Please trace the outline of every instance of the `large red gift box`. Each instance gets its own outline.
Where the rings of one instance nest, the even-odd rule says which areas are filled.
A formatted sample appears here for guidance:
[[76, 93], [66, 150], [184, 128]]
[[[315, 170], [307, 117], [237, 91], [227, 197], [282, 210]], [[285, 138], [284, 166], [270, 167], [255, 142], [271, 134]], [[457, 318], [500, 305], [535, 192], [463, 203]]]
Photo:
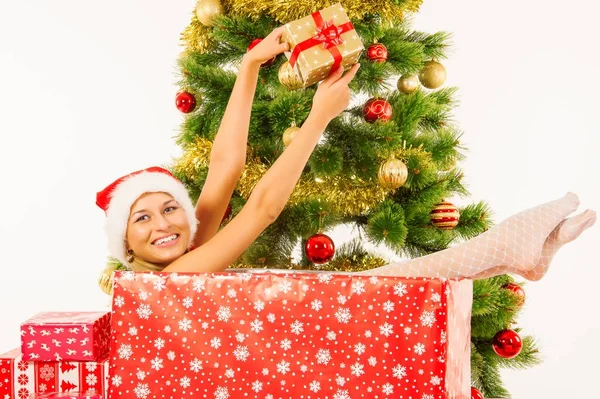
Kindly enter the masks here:
[[244, 271], [207, 274], [180, 273], [139, 273], [118, 271], [115, 275], [114, 286], [108, 397], [141, 399], [199, 397], [220, 399], [243, 398], [312, 398], [317, 399], [400, 398], [429, 399], [470, 398], [470, 316], [472, 301], [472, 281], [465, 280], [387, 277], [352, 274], [271, 272]]
[[48, 393], [35, 395], [30, 397], [30, 399], [102, 399], [102, 396], [98, 394], [92, 394], [74, 393], [70, 393], [54, 392], [52, 393]]
[[110, 312], [102, 311], [98, 312], [43, 312], [36, 315], [21, 324], [21, 352], [25, 360], [40, 361], [94, 361], [104, 356], [108, 353], [110, 341]]
[[49, 362], [27, 361], [23, 358], [19, 348], [0, 355], [0, 399], [31, 399], [32, 395], [56, 392], [77, 392], [86, 395], [100, 394], [105, 397], [108, 380], [108, 355], [96, 362]]

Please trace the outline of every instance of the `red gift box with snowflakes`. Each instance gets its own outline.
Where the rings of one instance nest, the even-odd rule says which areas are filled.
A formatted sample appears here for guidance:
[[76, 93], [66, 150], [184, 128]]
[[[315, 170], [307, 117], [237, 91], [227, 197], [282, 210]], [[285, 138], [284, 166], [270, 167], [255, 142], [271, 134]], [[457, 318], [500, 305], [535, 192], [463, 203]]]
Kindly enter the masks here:
[[110, 341], [110, 312], [102, 311], [98, 312], [45, 312], [39, 313], [21, 324], [21, 351], [24, 359], [34, 361], [95, 361], [104, 356], [108, 353]]
[[102, 395], [96, 394], [72, 393], [54, 392], [52, 393], [47, 393], [35, 395], [31, 395], [30, 399], [102, 399]]
[[421, 399], [470, 398], [470, 316], [472, 301], [472, 282], [468, 280], [409, 278], [352, 274], [245, 270], [210, 274], [116, 272], [114, 286], [108, 397], [112, 399], [131, 398], [139, 399], [197, 397], [221, 399], [249, 397], [270, 399], [283, 398], [345, 399], [399, 397]]
[[19, 348], [17, 348], [0, 356], [0, 399], [29, 399], [38, 395], [61, 392], [63, 396], [70, 393], [92, 396], [96, 394], [105, 397], [108, 380], [108, 356], [93, 362], [51, 362], [29, 361], [24, 359]]

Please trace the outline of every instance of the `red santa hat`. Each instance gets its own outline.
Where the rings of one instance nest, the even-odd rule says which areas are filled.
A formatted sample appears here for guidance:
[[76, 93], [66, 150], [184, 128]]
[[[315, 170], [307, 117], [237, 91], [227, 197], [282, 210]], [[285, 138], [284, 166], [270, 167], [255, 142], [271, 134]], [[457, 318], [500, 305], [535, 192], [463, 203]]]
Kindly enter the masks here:
[[157, 166], [133, 172], [116, 180], [101, 191], [97, 193], [96, 204], [105, 211], [106, 217], [105, 230], [107, 234], [109, 253], [126, 265], [130, 265], [127, 261], [126, 234], [131, 207], [142, 194], [154, 192], [163, 192], [169, 194], [176, 200], [186, 213], [190, 227], [190, 241], [187, 247], [191, 246], [197, 227], [197, 220], [195, 214], [195, 208], [184, 185], [167, 170]]

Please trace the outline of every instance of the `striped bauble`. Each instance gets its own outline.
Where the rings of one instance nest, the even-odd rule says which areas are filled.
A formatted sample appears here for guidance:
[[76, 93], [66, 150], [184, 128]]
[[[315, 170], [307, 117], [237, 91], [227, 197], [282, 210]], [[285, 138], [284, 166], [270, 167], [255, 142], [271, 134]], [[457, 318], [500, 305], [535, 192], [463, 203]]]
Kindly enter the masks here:
[[460, 214], [459, 210], [456, 206], [449, 202], [442, 200], [442, 202], [435, 205], [429, 214], [432, 225], [437, 228], [443, 230], [449, 230], [454, 228], [459, 222], [460, 218]]

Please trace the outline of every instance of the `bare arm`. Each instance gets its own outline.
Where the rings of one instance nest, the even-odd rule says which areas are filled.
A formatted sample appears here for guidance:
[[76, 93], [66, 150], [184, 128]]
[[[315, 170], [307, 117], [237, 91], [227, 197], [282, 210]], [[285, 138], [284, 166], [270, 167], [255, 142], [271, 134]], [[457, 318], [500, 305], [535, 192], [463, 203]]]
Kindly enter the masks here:
[[163, 271], [176, 272], [210, 272], [223, 271], [249, 247], [252, 243], [280, 214], [299, 178], [309, 157], [319, 140], [329, 121], [345, 109], [349, 101], [348, 83], [354, 76], [359, 66], [355, 66], [343, 78], [341, 70], [334, 74], [320, 85], [313, 102], [313, 110], [292, 142], [259, 182], [242, 210], [232, 221], [205, 244], [184, 255], [166, 267]]
[[278, 28], [244, 56], [238, 76], [235, 83], [219, 129], [213, 143], [210, 158], [207, 178], [196, 206], [196, 214], [199, 224], [194, 240], [193, 245], [197, 247], [205, 243], [216, 234], [236, 185], [242, 173], [246, 160], [246, 150], [251, 112], [260, 66], [266, 60], [288, 49], [287, 44], [278, 43], [284, 29]]

